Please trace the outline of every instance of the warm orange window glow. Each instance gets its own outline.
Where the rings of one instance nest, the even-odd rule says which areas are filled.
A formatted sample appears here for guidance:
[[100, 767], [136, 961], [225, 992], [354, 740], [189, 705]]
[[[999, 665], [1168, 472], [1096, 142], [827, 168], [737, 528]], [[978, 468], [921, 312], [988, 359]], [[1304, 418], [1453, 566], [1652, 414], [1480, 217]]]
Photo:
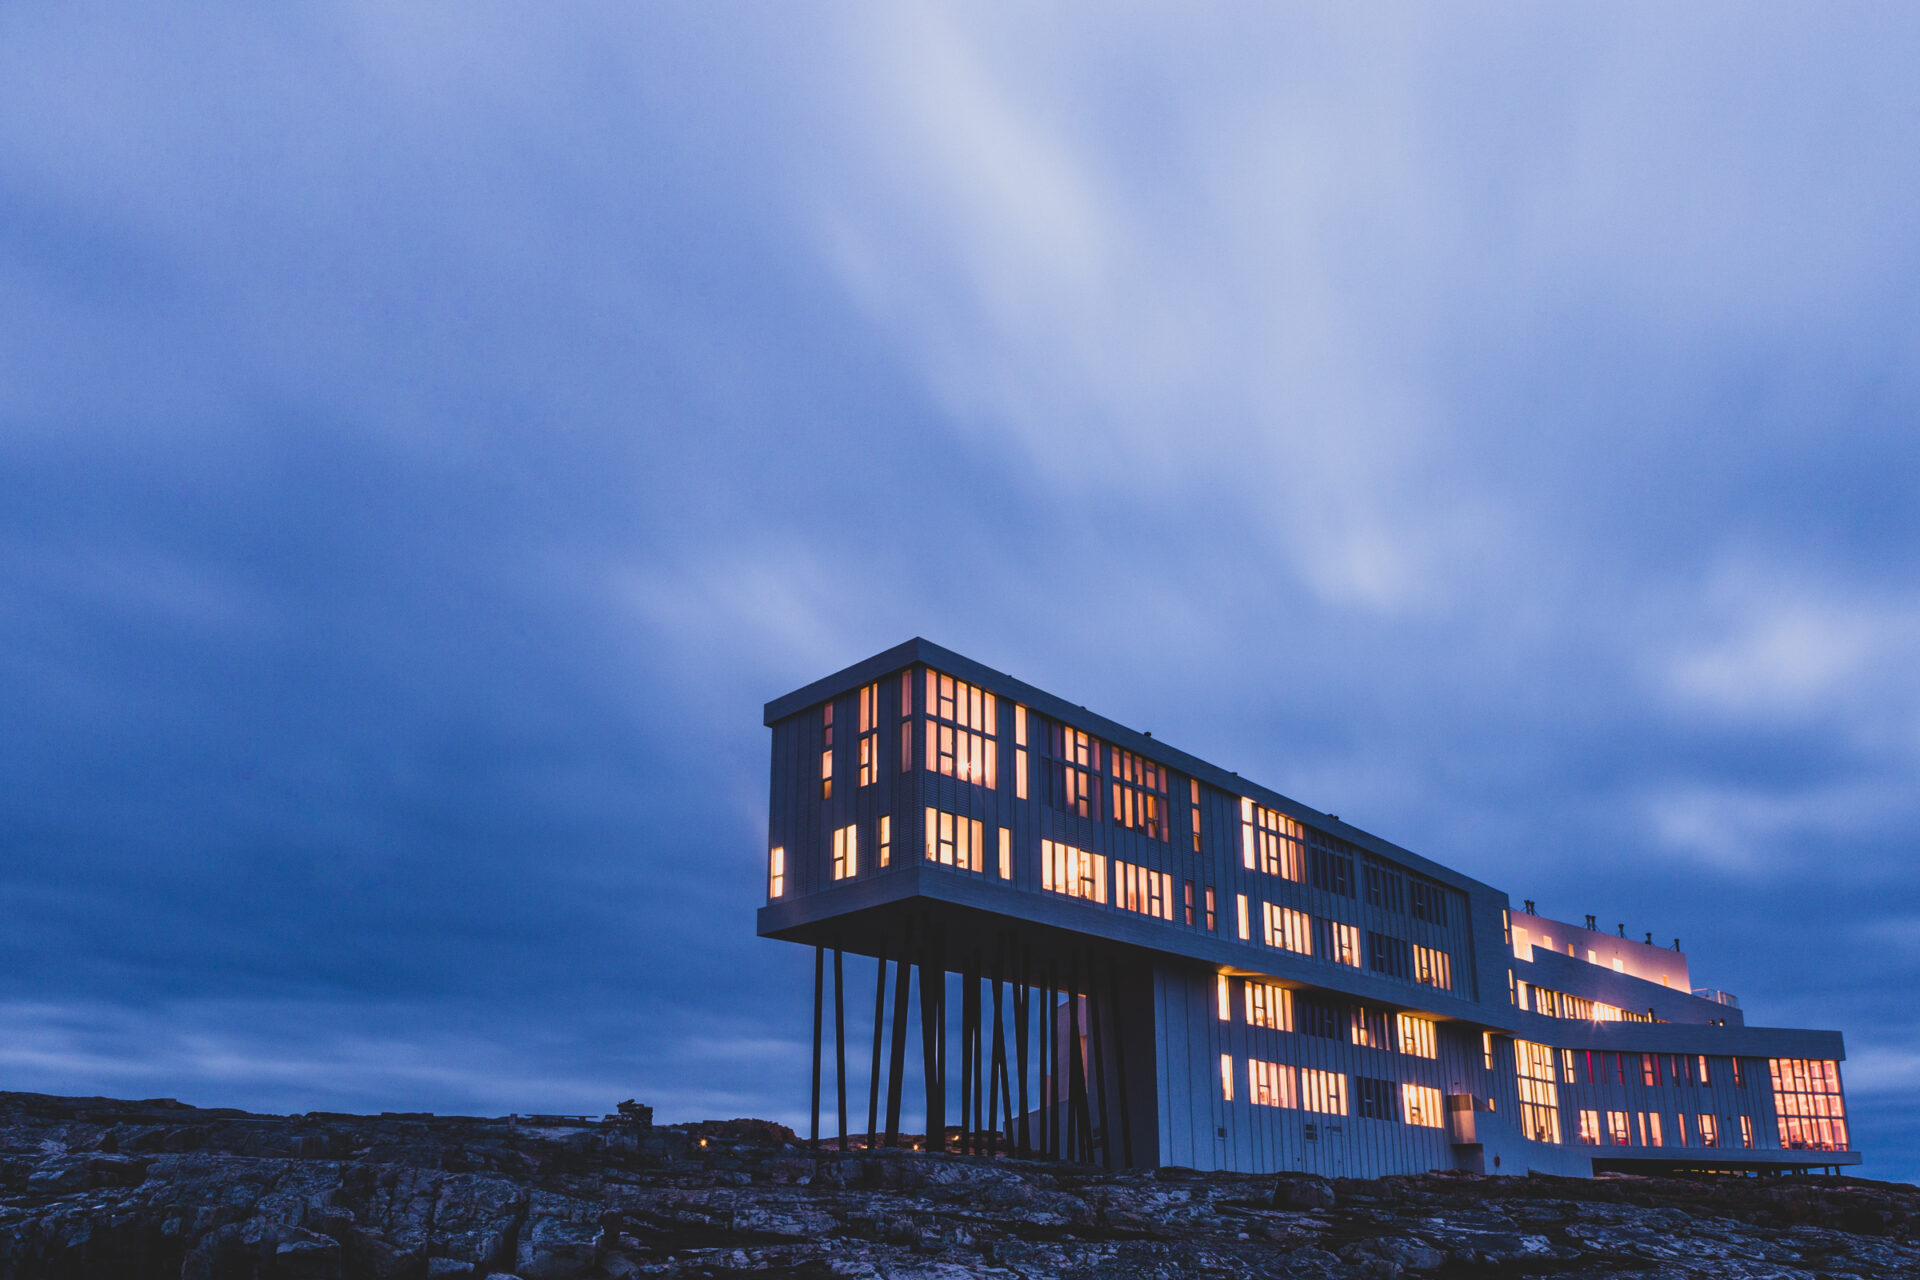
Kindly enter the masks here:
[[1290, 989], [1250, 980], [1244, 984], [1247, 1022], [1251, 1026], [1291, 1032], [1295, 1029]]
[[1577, 1113], [1578, 1117], [1577, 1142], [1584, 1145], [1600, 1145], [1602, 1141], [1602, 1131], [1600, 1125], [1600, 1116], [1598, 1110], [1581, 1110]]
[[1631, 1145], [1632, 1135], [1629, 1114], [1624, 1111], [1608, 1111], [1606, 1115], [1607, 1125], [1607, 1144], [1612, 1145]]
[[[1207, 931], [1215, 931], [1216, 915], [1215, 905], [1216, 901], [1215, 887], [1207, 886], [1204, 891], [1205, 927]], [[1246, 934], [1243, 928], [1242, 937], [1245, 938]]]
[[1103, 904], [1107, 901], [1105, 857], [1050, 840], [1042, 840], [1042, 889]]
[[1100, 791], [1093, 776], [1100, 766], [1102, 744], [1087, 733], [1062, 725], [1053, 725], [1050, 736], [1052, 751], [1057, 760], [1058, 807], [1079, 817], [1100, 818]]
[[837, 880], [850, 878], [857, 874], [857, 827], [853, 824], [833, 830], [833, 841], [832, 879]]
[[1750, 1149], [1755, 1146], [1754, 1129], [1751, 1116], [1742, 1115], [1738, 1117], [1741, 1131], [1742, 1147]]
[[1346, 1080], [1344, 1073], [1306, 1068], [1300, 1068], [1299, 1075], [1301, 1104], [1306, 1111], [1344, 1116], [1348, 1114]]
[[1237, 899], [1238, 927], [1238, 935], [1241, 940], [1250, 940], [1248, 901], [1246, 894], [1236, 895]]
[[1011, 834], [1009, 828], [999, 827], [999, 870], [1000, 878], [1004, 880], [1012, 880], [1012, 871]]
[[1190, 778], [1191, 838], [1191, 847], [1194, 852], [1200, 852], [1202, 847], [1201, 836], [1201, 813], [1199, 784], [1197, 780]]
[[1358, 929], [1352, 926], [1332, 921], [1327, 921], [1329, 949], [1328, 959], [1357, 968], [1361, 966], [1360, 938]]
[[1028, 742], [1027, 709], [1023, 706], [1016, 704], [1014, 710], [1015, 718], [1016, 768], [1016, 797], [1022, 800], [1028, 799]]
[[1452, 990], [1450, 958], [1446, 952], [1416, 944], [1412, 948], [1414, 956], [1415, 981], [1444, 990]]
[[878, 731], [879, 707], [879, 686], [876, 682], [860, 689], [859, 708], [859, 785], [865, 787], [877, 781], [880, 767]]
[[1304, 829], [1293, 819], [1242, 797], [1242, 830], [1243, 864], [1247, 868], [1299, 882], [1305, 879], [1303, 849]]
[[981, 821], [956, 815], [928, 807], [926, 811], [926, 860], [975, 872], [983, 871], [983, 825]]
[[1231, 1021], [1230, 983], [1227, 975], [1221, 973], [1217, 978], [1218, 1018], [1222, 1021]]
[[900, 751], [900, 769], [902, 773], [911, 772], [913, 757], [913, 725], [912, 714], [914, 681], [912, 670], [901, 672], [900, 688], [899, 725]]
[[821, 763], [822, 798], [831, 798], [833, 782], [833, 746], [834, 742], [833, 705], [829, 702], [823, 708], [823, 731]]
[[1531, 1140], [1557, 1144], [1561, 1143], [1554, 1050], [1549, 1047], [1516, 1038], [1514, 1045], [1519, 1089], [1522, 1135]]
[[1146, 914], [1169, 921], [1173, 921], [1173, 882], [1170, 874], [1124, 862], [1115, 861], [1115, 904], [1127, 910]]
[[1434, 1021], [1403, 1013], [1397, 1016], [1400, 1050], [1404, 1054], [1430, 1059], [1438, 1058]]
[[1795, 1150], [1839, 1151], [1848, 1149], [1846, 1121], [1836, 1061], [1826, 1060], [1771, 1059], [1770, 1068], [1781, 1148]]
[[1167, 774], [1162, 766], [1129, 752], [1115, 748], [1106, 751], [1111, 801], [1111, 817], [1116, 824], [1162, 841], [1170, 840], [1167, 816]]
[[1307, 913], [1269, 903], [1263, 903], [1263, 934], [1266, 945], [1304, 954], [1311, 954], [1311, 919]]
[[1406, 1123], [1420, 1127], [1442, 1128], [1445, 1124], [1441, 1093], [1437, 1088], [1405, 1082], [1402, 1086], [1403, 1104]]
[[783, 895], [785, 884], [785, 854], [784, 847], [775, 847], [770, 850], [769, 869], [769, 898], [777, 898]]
[[926, 679], [927, 744], [926, 755], [928, 770], [989, 788], [997, 787], [997, 703], [994, 695], [964, 682], [928, 669]]
[[1719, 1143], [1719, 1129], [1717, 1116], [1707, 1113], [1701, 1113], [1696, 1116], [1700, 1145], [1704, 1147], [1717, 1147]]
[[1223, 1100], [1233, 1102], [1233, 1072], [1231, 1055], [1222, 1054], [1220, 1060]]
[[1295, 1070], [1292, 1066], [1256, 1059], [1249, 1059], [1249, 1101], [1255, 1105], [1292, 1109], [1298, 1106]]
[[1658, 1113], [1641, 1112], [1637, 1113], [1640, 1131], [1641, 1146], [1660, 1147], [1664, 1145], [1662, 1131], [1661, 1118]]
[[891, 835], [890, 815], [881, 815], [878, 820], [878, 865], [883, 868], [890, 865]]

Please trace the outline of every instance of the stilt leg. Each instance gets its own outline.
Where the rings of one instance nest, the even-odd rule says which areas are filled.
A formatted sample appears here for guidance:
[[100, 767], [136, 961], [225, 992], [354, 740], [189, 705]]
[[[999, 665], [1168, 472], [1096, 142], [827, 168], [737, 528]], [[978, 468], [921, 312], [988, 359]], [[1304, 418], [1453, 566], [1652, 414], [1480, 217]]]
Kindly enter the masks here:
[[845, 1151], [847, 1144], [848, 1115], [843, 966], [843, 952], [837, 946], [834, 950], [834, 970], [833, 975], [838, 1133], [839, 1150]]
[[822, 1008], [824, 977], [824, 948], [816, 944], [816, 959], [814, 979], [811, 1112], [809, 1144], [814, 1150], [818, 1148], [822, 1045]]
[[869, 1079], [869, 1092], [865, 1148], [870, 1150], [874, 1147], [878, 1123], [879, 1092], [882, 1062], [882, 1049], [885, 1014], [886, 974], [886, 944], [883, 938], [877, 959], [872, 1051]]
[[904, 1089], [905, 1055], [908, 1025], [908, 1006], [910, 1001], [911, 953], [903, 943], [901, 958], [895, 962], [896, 981], [893, 1002], [887, 1097], [886, 1145], [893, 1148], [899, 1145], [900, 1114]]

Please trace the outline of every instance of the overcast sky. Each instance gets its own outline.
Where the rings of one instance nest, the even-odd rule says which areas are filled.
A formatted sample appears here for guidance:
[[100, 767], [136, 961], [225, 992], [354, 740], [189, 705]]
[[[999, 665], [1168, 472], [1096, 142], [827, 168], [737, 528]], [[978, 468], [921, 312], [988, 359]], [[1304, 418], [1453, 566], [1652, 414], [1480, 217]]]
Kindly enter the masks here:
[[752, 936], [763, 891], [768, 699], [915, 634], [958, 649], [1574, 919], [1683, 939], [1699, 982], [1738, 992], [1753, 1023], [1839, 1027], [1866, 1173], [1920, 1177], [1920, 574], [1920, 77], [1920, 12], [1902, 5], [1302, 6], [886, 5], [95, 5], [16, 0], [0, 9], [0, 1088], [145, 1096], [272, 1109], [603, 1110], [636, 1095], [670, 1118], [804, 1115], [809, 954]]

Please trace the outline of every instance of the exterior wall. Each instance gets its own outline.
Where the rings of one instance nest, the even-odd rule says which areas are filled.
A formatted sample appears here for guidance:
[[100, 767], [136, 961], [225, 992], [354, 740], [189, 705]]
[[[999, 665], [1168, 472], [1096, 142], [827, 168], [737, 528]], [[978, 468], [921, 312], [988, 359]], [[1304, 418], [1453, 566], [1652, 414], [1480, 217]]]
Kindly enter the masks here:
[[[1672, 1160], [1673, 1146], [1587, 1147], [1575, 1143], [1580, 1109], [1720, 1116], [1723, 1150], [1740, 1115], [1753, 1117], [1757, 1152], [1811, 1164], [1858, 1161], [1854, 1153], [1781, 1153], [1766, 1059], [1843, 1059], [1837, 1033], [1746, 1027], [1738, 1007], [1692, 996], [1686, 955], [1510, 910], [1505, 893], [960, 656], [915, 640], [767, 705], [773, 741], [768, 845], [784, 850], [784, 885], [760, 913], [761, 934], [900, 957], [935, 917], [969, 933], [972, 956], [1017, 937], [1028, 952], [1097, 947], [1068, 961], [1112, 974], [1116, 1045], [1105, 1078], [1090, 1083], [1117, 1113], [1124, 1064], [1134, 1163], [1369, 1176], [1457, 1166], [1501, 1173], [1590, 1173], [1594, 1158]], [[1057, 723], [1164, 769], [1165, 839], [1062, 807], [1048, 735]], [[995, 694], [996, 786], [939, 773], [929, 762], [925, 694], [928, 667]], [[1614, 1061], [1613, 1081], [1575, 1074], [1555, 1081], [1563, 1143], [1522, 1139], [1515, 1039]], [[1246, 1065], [1250, 1058], [1342, 1074], [1347, 1084], [1345, 1116], [1252, 1103]], [[1342, 1034], [1332, 1038], [1247, 1026], [1239, 984], [1251, 976], [1339, 1008]], [[1729, 1068], [1702, 1085], [1619, 1084], [1617, 1055], [1646, 1053], [1746, 1060], [1746, 1089], [1733, 1091]], [[1298, 881], [1248, 867], [1243, 816], [1248, 801], [1297, 823], [1306, 873]], [[1446, 1101], [1448, 1123], [1440, 1129], [1359, 1115], [1359, 1079], [1434, 1087]], [[1356, 1005], [1392, 1021], [1402, 1011], [1436, 1022], [1437, 1058], [1354, 1044], [1345, 1022]], [[1105, 857], [1105, 905], [1044, 889], [1041, 844], [1052, 841]], [[983, 867], [976, 872], [928, 861], [927, 808], [981, 823]], [[1173, 920], [1125, 910], [1114, 904], [1116, 860], [1170, 876]], [[1513, 1004], [1522, 984], [1612, 1005], [1655, 1021], [1599, 1022], [1541, 1015]], [[1265, 944], [1261, 903], [1312, 917], [1308, 954]], [[1392, 959], [1416, 946], [1445, 952], [1452, 989], [1421, 983]], [[861, 689], [873, 688], [874, 777], [860, 785]], [[833, 879], [833, 831], [850, 826], [856, 831], [857, 872]], [[1328, 957], [1326, 928], [1337, 923], [1358, 931], [1357, 966]], [[1219, 1018], [1216, 983], [1223, 973], [1233, 982], [1232, 1018]], [[1222, 1097], [1220, 1055], [1233, 1059], [1234, 1098]], [[1250, 938], [1238, 936], [1237, 900], [1248, 898]], [[881, 820], [890, 830], [888, 865], [879, 866]], [[822, 753], [832, 752], [832, 794], [822, 785]], [[1016, 707], [1027, 712], [1026, 746], [1016, 742]], [[1214, 927], [1205, 926], [1205, 892], [1214, 890]], [[1414, 910], [1416, 888], [1439, 912]], [[1025, 750], [1026, 796], [1017, 782]]]

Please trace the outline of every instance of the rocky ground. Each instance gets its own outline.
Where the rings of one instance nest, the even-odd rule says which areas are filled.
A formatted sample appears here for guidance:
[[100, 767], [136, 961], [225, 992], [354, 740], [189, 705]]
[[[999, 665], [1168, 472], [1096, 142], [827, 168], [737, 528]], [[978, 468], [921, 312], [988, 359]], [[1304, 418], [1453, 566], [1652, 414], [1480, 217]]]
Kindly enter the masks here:
[[653, 1128], [636, 1112], [614, 1122], [315, 1114], [277, 1117], [145, 1102], [0, 1094], [0, 1280], [354, 1280], [391, 1277], [853, 1276], [954, 1280], [964, 1277], [1431, 1277], [1539, 1276], [1689, 1277], [1920, 1277], [1920, 1188], [1849, 1180], [1483, 1178], [1445, 1173], [1371, 1181], [1203, 1174], [1177, 1169], [1116, 1175], [1049, 1164], [892, 1151], [809, 1154], [781, 1127], [751, 1120]]

